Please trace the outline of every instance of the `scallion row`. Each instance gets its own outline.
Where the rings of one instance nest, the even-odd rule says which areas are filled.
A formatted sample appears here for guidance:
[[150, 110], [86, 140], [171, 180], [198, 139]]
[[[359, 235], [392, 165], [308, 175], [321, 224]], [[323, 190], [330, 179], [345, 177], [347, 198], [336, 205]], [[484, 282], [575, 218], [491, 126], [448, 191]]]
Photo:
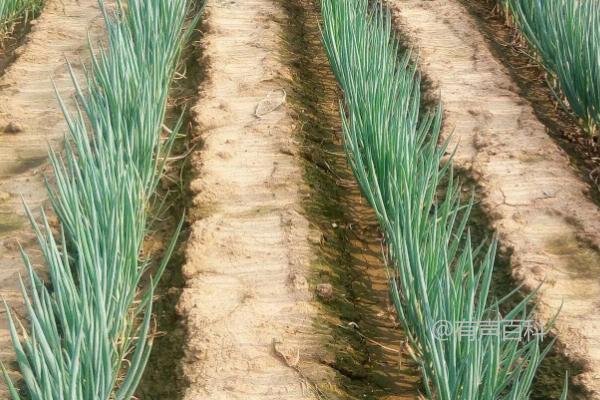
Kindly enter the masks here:
[[600, 2], [592, 0], [500, 0], [527, 40], [538, 54], [541, 62], [548, 72], [550, 85], [559, 101], [568, 110], [573, 112], [580, 118], [581, 124], [589, 136], [598, 136], [600, 127]]
[[38, 13], [41, 9], [43, 4], [43, 0], [2, 0], [0, 3], [0, 39], [8, 31], [10, 31], [14, 24]]
[[[497, 242], [473, 244], [468, 225], [472, 202], [462, 203], [460, 187], [449, 160], [444, 162], [448, 143], [439, 144], [442, 114], [439, 106], [432, 115], [421, 115], [420, 77], [409, 52], [402, 52], [392, 26], [391, 16], [380, 3], [370, 8], [368, 0], [322, 0], [323, 38], [331, 65], [344, 96], [340, 109], [348, 158], [364, 195], [375, 210], [387, 243], [391, 292], [399, 318], [408, 337], [412, 354], [420, 367], [424, 380], [423, 389], [428, 399], [445, 400], [507, 399], [522, 400], [529, 397], [534, 376], [549, 347], [541, 348], [541, 338], [537, 336], [528, 341], [508, 340], [501, 334], [482, 334], [482, 324], [494, 325], [514, 320], [527, 321], [532, 320], [531, 294], [502, 316], [500, 307], [506, 299], [495, 301], [489, 295]], [[458, 327], [471, 326], [474, 332], [457, 332]]]
[[29, 323], [19, 336], [19, 325], [7, 305], [10, 330], [25, 391], [20, 394], [4, 369], [4, 376], [13, 399], [64, 400], [130, 399], [136, 390], [150, 353], [152, 340], [150, 336], [154, 290], [174, 246], [174, 240], [167, 249], [165, 257], [154, 274], [150, 274], [151, 261], [143, 256], [142, 247], [149, 228], [147, 216], [152, 204], [155, 190], [178, 128], [166, 140], [162, 138], [168, 93], [181, 49], [189, 34], [185, 29], [189, 8], [188, 0], [128, 0], [110, 9], [100, 0], [108, 37], [106, 48], [92, 52], [92, 66], [85, 70], [85, 82], [81, 82], [72, 74], [76, 91], [77, 109], [71, 110], [60, 100], [68, 126], [64, 152], [50, 151], [54, 176], [47, 186], [53, 210], [60, 222], [60, 233], [53, 232], [44, 214], [39, 225], [28, 210], [49, 274], [38, 275], [26, 254], [22, 253], [32, 288], [22, 287]]

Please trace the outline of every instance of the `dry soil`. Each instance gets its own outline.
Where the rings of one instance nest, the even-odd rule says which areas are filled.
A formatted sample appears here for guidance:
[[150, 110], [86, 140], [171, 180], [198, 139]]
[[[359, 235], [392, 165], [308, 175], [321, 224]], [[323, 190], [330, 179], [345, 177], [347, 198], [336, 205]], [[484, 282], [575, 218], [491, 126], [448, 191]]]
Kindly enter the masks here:
[[288, 106], [284, 103], [273, 109], [284, 96], [280, 78], [286, 70], [278, 59], [281, 28], [277, 20], [283, 18], [282, 10], [271, 0], [208, 0], [206, 7], [206, 20], [210, 27], [203, 37], [203, 52], [208, 60], [207, 82], [203, 85], [199, 102], [195, 109], [198, 139], [204, 141], [203, 149], [193, 156], [195, 180], [190, 184], [194, 193], [191, 231], [183, 273], [187, 281], [178, 308], [187, 320], [188, 338], [184, 371], [191, 382], [184, 399], [317, 399], [314, 387], [297, 371], [311, 349], [312, 319], [316, 312], [308, 289], [307, 268], [311, 257], [308, 238], [310, 232], [308, 222], [301, 212], [301, 165], [281, 149], [297, 146], [291, 141], [293, 128]]

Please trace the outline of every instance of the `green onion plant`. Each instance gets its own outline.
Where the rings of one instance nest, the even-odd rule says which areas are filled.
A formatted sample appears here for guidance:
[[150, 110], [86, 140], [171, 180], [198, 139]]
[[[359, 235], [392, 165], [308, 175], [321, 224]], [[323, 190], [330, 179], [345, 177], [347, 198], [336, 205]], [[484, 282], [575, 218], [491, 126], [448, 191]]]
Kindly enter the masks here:
[[10, 31], [14, 24], [27, 18], [37, 14], [41, 9], [43, 5], [43, 0], [2, 0], [0, 3], [0, 39], [8, 32]]
[[500, 0], [503, 7], [512, 16], [520, 30], [538, 55], [549, 76], [549, 83], [560, 103], [579, 117], [584, 129], [589, 136], [598, 136], [600, 127], [600, 2], [593, 0]]
[[178, 128], [162, 139], [168, 93], [180, 52], [197, 20], [186, 21], [190, 8], [188, 0], [128, 0], [126, 4], [119, 1], [112, 11], [100, 0], [108, 37], [107, 49], [92, 50], [92, 66], [85, 70], [85, 85], [72, 74], [76, 92], [76, 109], [72, 111], [60, 100], [68, 126], [64, 152], [49, 152], [55, 178], [47, 186], [53, 210], [60, 222], [60, 233], [53, 232], [44, 214], [39, 225], [28, 210], [48, 271], [47, 280], [35, 271], [26, 253], [22, 254], [28, 273], [29, 288], [22, 282], [22, 290], [29, 321], [27, 328], [23, 328], [7, 306], [10, 331], [24, 390], [18, 391], [3, 365], [4, 377], [13, 399], [62, 400], [131, 399], [139, 383], [152, 347], [151, 330], [153, 293], [175, 244], [174, 237], [154, 274], [150, 274], [151, 260], [143, 257], [142, 246], [148, 230], [147, 215], [153, 203], [153, 196]]
[[[485, 321], [497, 325], [504, 321], [533, 319], [532, 293], [502, 316], [499, 308], [509, 297], [495, 301], [491, 299], [490, 288], [497, 243], [473, 245], [467, 226], [472, 202], [462, 204], [460, 187], [452, 172], [451, 160], [443, 161], [448, 149], [447, 141], [439, 145], [442, 115], [440, 106], [433, 114], [421, 115], [420, 77], [410, 53], [400, 51], [400, 45], [394, 33], [390, 13], [379, 3], [369, 7], [369, 0], [322, 0], [323, 40], [333, 70], [345, 97], [340, 105], [346, 149], [351, 166], [363, 192], [375, 211], [387, 243], [391, 293], [399, 318], [408, 337], [412, 354], [422, 371], [425, 395], [430, 399], [449, 400], [503, 399], [520, 400], [528, 398], [535, 372], [550, 347], [541, 348], [541, 339], [538, 335], [528, 340], [508, 340], [501, 334], [484, 335], [479, 329]], [[480, 326], [475, 335], [461, 335], [456, 332], [458, 326]], [[450, 334], [441, 327], [455, 329], [454, 334]]]

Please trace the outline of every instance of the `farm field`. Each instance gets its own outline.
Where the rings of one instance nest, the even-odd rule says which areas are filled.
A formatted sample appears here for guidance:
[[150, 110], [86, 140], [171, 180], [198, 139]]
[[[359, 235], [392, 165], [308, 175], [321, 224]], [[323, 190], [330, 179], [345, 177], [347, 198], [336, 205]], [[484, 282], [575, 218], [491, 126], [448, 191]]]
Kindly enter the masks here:
[[600, 68], [600, 7], [577, 0], [558, 0], [546, 3], [511, 0], [126, 0], [0, 0], [0, 295], [6, 304], [0, 312], [0, 399], [140, 399], [144, 400], [311, 399], [559, 400], [600, 399], [600, 146], [598, 139]]

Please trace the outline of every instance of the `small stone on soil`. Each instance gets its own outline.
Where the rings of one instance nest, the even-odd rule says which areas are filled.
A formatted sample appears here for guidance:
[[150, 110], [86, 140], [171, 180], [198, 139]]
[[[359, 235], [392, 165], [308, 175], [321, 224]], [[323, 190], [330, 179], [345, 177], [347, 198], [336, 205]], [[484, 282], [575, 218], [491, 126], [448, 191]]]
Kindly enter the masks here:
[[280, 152], [283, 154], [292, 156], [296, 155], [296, 152], [294, 146], [290, 143], [286, 143], [280, 148]]
[[333, 299], [333, 288], [331, 284], [327, 283], [322, 283], [317, 285], [316, 290], [318, 297], [325, 301], [329, 301]]

